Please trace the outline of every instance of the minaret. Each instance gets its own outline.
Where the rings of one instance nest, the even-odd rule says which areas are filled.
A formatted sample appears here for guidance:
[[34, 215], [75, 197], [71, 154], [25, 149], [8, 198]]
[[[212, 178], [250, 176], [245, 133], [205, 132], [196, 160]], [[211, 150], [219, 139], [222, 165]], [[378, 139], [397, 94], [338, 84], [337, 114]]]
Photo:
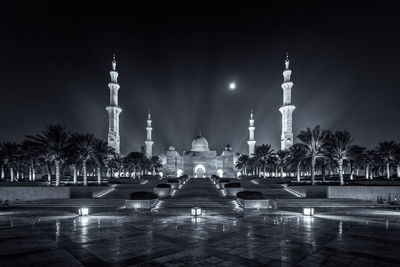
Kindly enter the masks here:
[[295, 107], [291, 102], [291, 89], [293, 85], [291, 78], [291, 71], [289, 68], [289, 61], [288, 54], [287, 52], [285, 63], [285, 68], [283, 72], [284, 80], [281, 86], [283, 90], [283, 104], [279, 110], [282, 115], [282, 122], [281, 145], [281, 150], [287, 149], [293, 145], [293, 141], [292, 118], [292, 114], [295, 108]]
[[251, 110], [249, 124], [249, 141], [247, 141], [249, 148], [249, 157], [253, 157], [254, 155], [255, 146], [256, 142], [254, 138], [254, 130], [255, 132], [254, 119], [253, 110]]
[[118, 76], [118, 72], [116, 70], [116, 62], [114, 54], [112, 64], [112, 70], [110, 71], [111, 81], [108, 85], [110, 92], [110, 105], [106, 109], [109, 115], [109, 123], [108, 142], [108, 146], [114, 148], [115, 152], [119, 154], [120, 152], [120, 145], [119, 122], [119, 116], [122, 110], [118, 105], [118, 91], [120, 87], [117, 81]]
[[152, 147], [154, 142], [152, 140], [152, 127], [151, 125], [152, 123], [150, 110], [149, 109], [148, 115], [146, 129], [147, 137], [145, 142], [145, 154], [147, 158], [151, 158], [152, 156]]

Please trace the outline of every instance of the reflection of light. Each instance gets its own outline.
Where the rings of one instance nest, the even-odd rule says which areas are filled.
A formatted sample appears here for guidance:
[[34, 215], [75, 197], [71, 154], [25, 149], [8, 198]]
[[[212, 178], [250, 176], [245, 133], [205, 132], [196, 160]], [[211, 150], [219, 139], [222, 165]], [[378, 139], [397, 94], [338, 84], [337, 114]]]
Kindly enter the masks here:
[[194, 216], [196, 217], [192, 217], [191, 220], [192, 223], [196, 224], [201, 222], [202, 218], [200, 217]]
[[80, 208], [79, 211], [79, 216], [87, 216], [89, 213], [89, 209], [87, 208]]
[[314, 208], [303, 208], [303, 215], [309, 216], [313, 216], [314, 214]]
[[192, 209], [191, 207], [191, 215], [195, 216], [199, 216], [203, 213], [202, 212], [201, 208], [197, 207], [193, 207]]

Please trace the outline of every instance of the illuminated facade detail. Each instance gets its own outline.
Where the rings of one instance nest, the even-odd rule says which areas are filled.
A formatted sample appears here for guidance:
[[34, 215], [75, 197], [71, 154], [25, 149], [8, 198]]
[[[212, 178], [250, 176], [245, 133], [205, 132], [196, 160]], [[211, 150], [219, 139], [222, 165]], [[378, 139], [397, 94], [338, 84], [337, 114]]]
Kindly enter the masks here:
[[287, 53], [285, 63], [285, 70], [283, 71], [284, 81], [281, 86], [283, 90], [283, 104], [279, 110], [282, 116], [282, 122], [281, 145], [281, 150], [289, 149], [293, 144], [293, 139], [292, 118], [292, 114], [295, 108], [291, 101], [291, 90], [293, 83], [291, 80], [291, 71], [289, 68], [289, 59]]
[[[233, 177], [237, 170], [234, 168], [235, 155], [232, 151], [231, 147], [227, 145], [222, 153], [218, 156], [217, 151], [209, 150], [208, 141], [201, 133], [192, 141], [192, 146], [190, 151], [185, 151], [181, 154], [174, 149], [176, 148], [171, 145], [165, 155], [166, 160], [163, 166], [163, 172], [168, 177], [173, 177], [185, 174], [191, 177], [208, 177], [212, 175], [217, 175], [222, 174], [228, 177]], [[164, 157], [163, 153], [162, 157]]]
[[255, 126], [254, 125], [254, 120], [253, 109], [250, 114], [249, 127], [249, 141], [247, 141], [249, 148], [249, 157], [253, 157], [254, 156], [254, 152], [256, 141], [254, 137]]
[[149, 110], [148, 114], [146, 128], [146, 141], [144, 141], [145, 145], [145, 154], [147, 158], [151, 158], [152, 156], [152, 147], [154, 142], [152, 140], [152, 129], [153, 129], [151, 125], [152, 125], [151, 114]]
[[110, 105], [106, 109], [109, 115], [109, 122], [108, 141], [108, 145], [114, 149], [116, 153], [120, 154], [120, 145], [119, 122], [119, 116], [122, 111], [118, 104], [118, 91], [120, 87], [117, 81], [118, 76], [118, 72], [116, 70], [116, 63], [115, 56], [114, 54], [112, 64], [112, 70], [110, 71], [111, 81], [108, 85], [110, 92]]

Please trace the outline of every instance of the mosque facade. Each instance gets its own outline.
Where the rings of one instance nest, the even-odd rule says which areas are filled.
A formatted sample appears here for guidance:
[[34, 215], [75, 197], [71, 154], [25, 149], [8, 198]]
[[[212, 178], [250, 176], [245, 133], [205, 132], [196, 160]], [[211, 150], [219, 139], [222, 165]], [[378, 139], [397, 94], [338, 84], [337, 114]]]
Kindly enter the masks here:
[[[162, 172], [167, 177], [178, 177], [185, 174], [191, 177], [205, 177], [213, 175], [217, 175], [221, 177], [235, 177], [238, 171], [235, 166], [240, 154], [233, 152], [231, 146], [227, 145], [222, 153], [218, 154], [216, 150], [210, 150], [207, 140], [201, 133], [193, 139], [191, 149], [180, 154], [174, 146], [170, 146], [168, 150], [159, 156], [163, 167]], [[289, 59], [286, 55], [285, 68], [283, 72], [284, 80], [281, 86], [283, 91], [283, 104], [279, 110], [282, 116], [281, 149], [284, 150], [290, 148], [293, 143], [292, 118], [292, 114], [295, 108], [291, 100], [291, 90], [293, 83], [291, 80], [291, 71], [289, 68]], [[118, 91], [120, 87], [117, 81], [118, 75], [116, 68], [116, 61], [114, 55], [112, 63], [112, 70], [110, 71], [111, 81], [108, 85], [110, 90], [110, 104], [106, 109], [109, 115], [108, 145], [114, 149], [116, 153], [120, 153], [119, 116], [122, 110], [118, 103]], [[148, 159], [153, 156], [152, 149], [154, 143], [152, 139], [152, 123], [150, 111], [148, 112], [146, 124], [146, 139], [142, 151]], [[249, 123], [248, 156], [250, 157], [254, 156], [256, 143], [255, 134], [255, 123], [253, 111], [251, 111]]]

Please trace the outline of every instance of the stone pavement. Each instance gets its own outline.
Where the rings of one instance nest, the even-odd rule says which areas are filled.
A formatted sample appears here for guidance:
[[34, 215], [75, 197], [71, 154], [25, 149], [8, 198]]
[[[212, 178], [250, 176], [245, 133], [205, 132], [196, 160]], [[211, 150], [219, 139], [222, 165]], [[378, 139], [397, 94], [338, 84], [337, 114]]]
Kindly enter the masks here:
[[[78, 217], [75, 209], [59, 208], [7, 208], [0, 210], [0, 266], [131, 266], [308, 266], [398, 266], [400, 262], [400, 211], [394, 209], [370, 208], [317, 208], [315, 217], [303, 216], [300, 208], [289, 208], [282, 210], [236, 211], [208, 179], [189, 180], [171, 199], [167, 199], [159, 208], [152, 211], [136, 211], [110, 207], [105, 210], [89, 209], [90, 215], [85, 217]], [[200, 203], [205, 211], [205, 215], [194, 217], [190, 215], [190, 207]]]

